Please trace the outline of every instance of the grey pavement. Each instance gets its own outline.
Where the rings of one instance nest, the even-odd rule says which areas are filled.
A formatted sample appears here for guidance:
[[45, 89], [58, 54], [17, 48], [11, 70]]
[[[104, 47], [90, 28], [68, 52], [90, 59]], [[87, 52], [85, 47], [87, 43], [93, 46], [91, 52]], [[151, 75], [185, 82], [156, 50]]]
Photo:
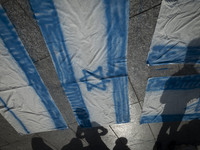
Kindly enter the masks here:
[[[160, 8], [161, 0], [130, 0], [129, 32], [128, 35], [128, 61], [129, 95], [130, 104], [131, 122], [124, 124], [119, 124], [104, 126], [103, 128], [109, 132], [101, 137], [101, 143], [103, 143], [111, 150], [116, 146], [118, 140], [122, 148], [118, 148], [123, 150], [123, 145], [127, 145], [132, 150], [149, 150], [153, 149], [161, 127], [163, 123], [145, 124], [141, 125], [139, 122], [141, 114], [143, 101], [145, 94], [145, 90], [148, 77], [167, 76], [172, 75], [180, 70], [184, 66], [182, 65], [156, 66], [152, 67], [147, 66], [146, 60], [151, 42]], [[77, 132], [78, 126], [76, 122], [70, 106], [64, 93], [63, 89], [62, 89], [45, 43], [39, 28], [34, 18], [28, 2], [28, 0], [0, 0], [0, 2], [6, 11], [9, 18], [16, 28], [17, 32], [34, 63], [40, 75], [58, 107], [63, 115], [70, 129], [56, 131], [46, 132], [28, 135], [19, 135], [7, 122], [1, 115], [0, 118], [0, 150], [51, 150], [82, 149], [77, 147], [87, 147], [89, 144], [86, 139], [81, 139], [77, 140]], [[97, 128], [93, 128], [91, 129], [83, 129], [83, 132], [91, 133], [91, 137], [95, 140]], [[158, 70], [161, 68], [169, 68], [165, 70]], [[186, 70], [185, 74], [190, 74], [190, 72]], [[186, 140], [188, 136], [181, 136]], [[183, 122], [182, 125], [188, 124], [188, 122]], [[95, 145], [92, 149], [98, 149]], [[96, 141], [97, 146], [100, 142], [100, 141]], [[37, 143], [41, 147], [37, 148]]]

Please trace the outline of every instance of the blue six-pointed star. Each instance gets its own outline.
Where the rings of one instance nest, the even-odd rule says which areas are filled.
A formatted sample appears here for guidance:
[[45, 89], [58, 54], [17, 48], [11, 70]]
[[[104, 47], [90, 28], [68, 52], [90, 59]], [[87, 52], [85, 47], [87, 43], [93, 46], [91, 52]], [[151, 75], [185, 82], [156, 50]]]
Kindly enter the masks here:
[[[106, 87], [106, 83], [110, 81], [111, 80], [106, 79], [103, 75], [103, 70], [101, 66], [99, 66], [95, 71], [91, 72], [88, 71], [84, 69], [83, 71], [82, 69], [82, 71], [84, 75], [80, 80], [82, 82], [86, 83], [87, 87], [87, 90], [90, 91], [94, 88], [96, 88], [102, 90], [106, 90], [107, 86]], [[96, 82], [96, 81], [100, 80], [100, 82]], [[95, 79], [95, 83], [94, 82]]]

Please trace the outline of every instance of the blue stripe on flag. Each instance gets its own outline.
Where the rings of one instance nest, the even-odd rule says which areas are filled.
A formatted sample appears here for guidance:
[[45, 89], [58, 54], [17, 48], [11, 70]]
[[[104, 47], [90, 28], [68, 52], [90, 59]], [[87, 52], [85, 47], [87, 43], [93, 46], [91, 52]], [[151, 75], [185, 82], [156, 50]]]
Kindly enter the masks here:
[[164, 77], [160, 77], [150, 78], [148, 81], [147, 87], [146, 90], [148, 92], [154, 91], [169, 90], [188, 90], [200, 88], [200, 75], [190, 75], [186, 76], [178, 76]]
[[18, 36], [13, 26], [6, 15], [6, 14], [2, 7], [0, 7], [0, 35], [5, 45], [8, 49], [9, 52], [18, 64], [25, 74], [28, 80], [30, 86], [32, 86], [40, 98], [42, 102], [46, 108], [48, 112], [51, 117], [54, 124], [57, 129], [62, 129], [67, 128], [67, 126], [62, 116], [52, 100], [48, 92], [39, 75], [30, 58], [27, 53]]
[[128, 28], [129, 12], [129, 1], [127, 0], [104, 0], [107, 22], [107, 53], [108, 74], [106, 75], [112, 79], [113, 87], [113, 94], [116, 116], [116, 122], [118, 123], [122, 123], [129, 122], [130, 118], [129, 112], [128, 91], [128, 80], [127, 76], [126, 59], [127, 37]]
[[22, 127], [27, 134], [29, 134], [30, 133], [26, 127], [23, 123], [16, 115], [6, 104], [1, 98], [0, 96], [0, 102], [3, 104], [7, 111], [9, 111], [11, 114], [17, 121]]
[[196, 113], [192, 114], [186, 114], [182, 115], [184, 114], [168, 115], [156, 115], [142, 116], [140, 122], [141, 124], [148, 123], [154, 123], [163, 122], [163, 118], [164, 118], [164, 122], [168, 122], [181, 121], [189, 120], [200, 119], [200, 113]]
[[188, 110], [194, 110], [194, 112], [199, 112], [200, 110], [200, 98], [198, 98], [198, 101], [190, 105], [185, 108], [186, 112]]
[[161, 65], [173, 63], [200, 63], [200, 46], [190, 46], [186, 47], [175, 45], [154, 45], [151, 50], [148, 56], [147, 63], [148, 64], [152, 66], [153, 65]]
[[41, 30], [50, 53], [59, 78], [60, 80], [64, 90], [70, 102], [78, 123], [83, 127], [91, 127], [91, 124], [89, 120], [89, 113], [87, 108], [84, 102], [80, 88], [76, 80], [70, 58], [68, 52], [67, 46], [66, 46], [64, 41], [65, 41], [60, 23], [58, 15], [56, 9], [52, 0], [30, 0], [30, 3], [34, 13], [36, 20], [37, 20]]

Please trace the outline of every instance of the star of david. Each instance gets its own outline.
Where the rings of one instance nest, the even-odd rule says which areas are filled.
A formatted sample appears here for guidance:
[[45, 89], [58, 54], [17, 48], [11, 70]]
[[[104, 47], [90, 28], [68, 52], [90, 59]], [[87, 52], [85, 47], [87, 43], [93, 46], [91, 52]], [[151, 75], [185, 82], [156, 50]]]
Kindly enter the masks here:
[[[103, 70], [101, 66], [99, 66], [95, 71], [91, 72], [88, 71], [84, 69], [83, 71], [82, 69], [82, 71], [84, 75], [80, 80], [82, 82], [86, 83], [87, 87], [87, 90], [90, 91], [94, 88], [101, 89], [99, 90], [103, 90], [105, 91], [107, 87], [106, 84], [106, 83], [110, 81], [107, 78], [106, 80], [104, 76], [103, 75]], [[99, 82], [95, 83], [92, 82], [97, 81], [100, 80]], [[92, 80], [91, 81], [91, 76], [94, 79]]]

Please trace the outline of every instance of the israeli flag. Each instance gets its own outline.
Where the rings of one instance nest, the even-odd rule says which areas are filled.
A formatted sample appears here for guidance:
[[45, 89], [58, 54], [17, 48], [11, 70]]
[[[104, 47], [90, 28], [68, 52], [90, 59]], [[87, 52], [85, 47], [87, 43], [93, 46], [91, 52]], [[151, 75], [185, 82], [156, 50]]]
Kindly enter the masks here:
[[80, 126], [85, 127], [95, 126], [97, 123], [101, 125], [116, 123], [122, 123], [129, 122], [128, 83], [127, 75], [126, 58], [127, 38], [129, 14], [129, 0], [41, 0], [29, 0], [36, 19], [44, 37], [58, 75], [61, 83], [71, 105], [78, 122]]
[[[200, 58], [199, 60], [200, 52], [200, 0], [163, 0], [162, 3], [154, 34], [153, 36], [149, 54], [148, 55], [147, 64], [152, 65], [174, 64], [185, 63], [200, 63]], [[187, 60], [185, 60], [185, 56], [188, 50], [190, 51], [189, 56]]]
[[9, 20], [5, 12], [0, 5], [0, 112], [3, 117], [21, 134], [26, 134], [47, 131], [58, 129], [63, 129], [68, 128], [62, 116], [51, 97], [41, 79], [38, 73], [20, 40], [13, 26]]
[[147, 84], [146, 93], [144, 101], [142, 114], [141, 119], [141, 123], [146, 123], [165, 122], [178, 121], [187, 120], [200, 119], [200, 75], [191, 75], [189, 76], [181, 76], [161, 77], [151, 78], [149, 79]]

